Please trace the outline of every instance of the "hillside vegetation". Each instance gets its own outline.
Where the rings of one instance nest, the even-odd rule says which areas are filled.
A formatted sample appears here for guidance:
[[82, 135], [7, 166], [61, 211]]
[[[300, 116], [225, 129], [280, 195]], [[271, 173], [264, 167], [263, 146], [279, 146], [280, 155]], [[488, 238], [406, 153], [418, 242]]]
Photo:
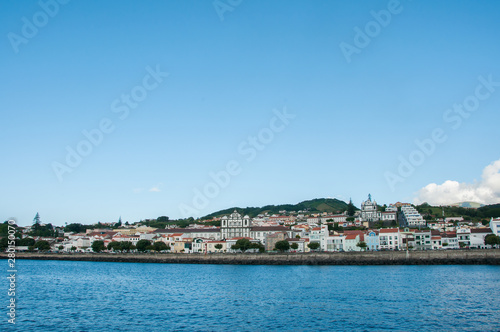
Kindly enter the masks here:
[[279, 214], [280, 211], [285, 211], [289, 212], [294, 211], [296, 212], [301, 211], [306, 211], [310, 213], [319, 213], [323, 212], [334, 213], [339, 213], [345, 211], [348, 205], [346, 202], [336, 199], [323, 198], [319, 199], [315, 199], [301, 202], [297, 204], [267, 205], [263, 207], [248, 207], [244, 208], [234, 207], [218, 211], [210, 214], [202, 218], [204, 220], [231, 214], [236, 209], [240, 214], [249, 216], [252, 218], [264, 213], [275, 214]]

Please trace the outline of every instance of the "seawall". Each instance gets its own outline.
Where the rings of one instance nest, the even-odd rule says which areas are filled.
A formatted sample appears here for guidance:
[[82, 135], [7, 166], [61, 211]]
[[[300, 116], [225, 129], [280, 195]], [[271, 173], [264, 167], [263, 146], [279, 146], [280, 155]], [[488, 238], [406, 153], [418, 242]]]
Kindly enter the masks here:
[[[500, 265], [500, 249], [484, 250], [412, 251], [400, 251], [325, 253], [316, 252], [312, 253], [235, 254], [170, 254], [153, 254], [125, 253], [117, 254], [101, 253], [97, 254], [89, 253], [84, 254], [54, 253], [27, 253], [19, 252], [15, 254], [17, 259], [50, 260], [86, 261], [107, 262], [129, 262], [152, 263], [189, 264], [224, 264], [247, 265]], [[4, 259], [8, 258], [6, 253], [1, 253], [0, 258]]]

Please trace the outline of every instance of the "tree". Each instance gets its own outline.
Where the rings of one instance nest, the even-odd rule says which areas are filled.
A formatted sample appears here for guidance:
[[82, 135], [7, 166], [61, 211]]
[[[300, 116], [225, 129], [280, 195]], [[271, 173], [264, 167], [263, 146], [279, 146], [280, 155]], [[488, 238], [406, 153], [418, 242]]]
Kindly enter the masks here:
[[258, 249], [260, 253], [265, 252], [265, 247], [259, 242], [260, 243], [252, 242], [250, 246], [251, 249]]
[[219, 243], [214, 246], [215, 248], [216, 249], [220, 251], [223, 247], [223, 245]]
[[488, 245], [495, 246], [500, 244], [500, 237], [494, 234], [487, 234], [489, 235], [485, 236], [484, 241], [485, 245]]
[[294, 244], [293, 242], [290, 246], [291, 249], [297, 250], [299, 246], [298, 245], [298, 244], [294, 242]]
[[50, 250], [51, 248], [50, 243], [44, 240], [40, 240], [42, 241], [39, 241], [34, 244], [34, 248], [40, 250], [38, 251]]
[[359, 242], [355, 245], [357, 246], [363, 250], [366, 250], [367, 246], [366, 242], [362, 241]]
[[282, 252], [286, 251], [290, 249], [290, 245], [288, 241], [284, 240], [283, 240], [275, 243], [275, 249], [280, 250], [278, 251]]
[[161, 216], [157, 218], [157, 222], [169, 222], [169, 217], [167, 216]]
[[118, 222], [114, 224], [113, 228], [118, 228], [122, 226], [122, 222], [121, 217], [120, 215]]
[[36, 225], [40, 225], [40, 217], [38, 212], [37, 211], [36, 215], [33, 220], [33, 224]]
[[320, 243], [318, 242], [311, 242], [308, 244], [308, 248], [310, 248], [312, 250], [318, 250], [316, 249], [320, 248]]
[[61, 244], [58, 248], [59, 250], [63, 250], [64, 248], [63, 244], [62, 246]]
[[98, 253], [106, 249], [105, 244], [104, 246], [104, 241], [94, 241], [91, 247], [94, 252]]
[[109, 243], [107, 247], [108, 250], [119, 251], [117, 250], [122, 250], [122, 243], [117, 241], [113, 241]]
[[7, 237], [4, 237], [0, 239], [0, 250], [1, 252], [5, 251], [8, 247], [9, 242]]
[[355, 212], [355, 208], [352, 202], [352, 199], [350, 199], [347, 209], [347, 212], [348, 216], [354, 216]]
[[73, 246], [70, 248], [70, 251], [76, 251], [77, 249], [77, 247]]
[[34, 245], [36, 241], [32, 238], [25, 238], [17, 241], [16, 244], [19, 246], [32, 246]]
[[140, 251], [145, 252], [143, 251], [147, 250], [147, 247], [151, 246], [151, 242], [148, 240], [142, 239], [144, 240], [139, 240], [136, 245], [137, 250]]
[[128, 251], [132, 250], [136, 248], [132, 243], [132, 242], [127, 241], [123, 241], [119, 244], [121, 245], [121, 250], [124, 251]]
[[156, 252], [157, 251], [169, 250], [170, 248], [167, 244], [161, 241], [158, 241], [153, 244], [153, 247]]
[[91, 228], [92, 226], [87, 225], [83, 225], [79, 223], [72, 223], [70, 224], [65, 226], [64, 229], [65, 232], [80, 233], [85, 232], [85, 230]]
[[233, 245], [232, 244], [231, 249], [236, 250], [240, 249], [243, 253], [251, 247], [251, 243], [249, 239], [244, 238], [236, 241], [235, 245]]

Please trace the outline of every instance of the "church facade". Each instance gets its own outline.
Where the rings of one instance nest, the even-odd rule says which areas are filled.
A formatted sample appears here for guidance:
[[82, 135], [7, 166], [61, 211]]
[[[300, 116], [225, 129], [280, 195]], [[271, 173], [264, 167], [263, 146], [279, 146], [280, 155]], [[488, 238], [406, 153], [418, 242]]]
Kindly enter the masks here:
[[397, 208], [391, 206], [387, 208], [385, 212], [378, 211], [376, 201], [372, 200], [371, 194], [368, 195], [368, 200], [362, 202], [361, 207], [361, 214], [360, 212], [361, 221], [366, 222], [372, 223], [380, 221], [387, 222], [397, 221]]
[[375, 222], [379, 221], [381, 218], [381, 212], [377, 210], [377, 205], [376, 201], [372, 201], [371, 196], [371, 194], [368, 195], [368, 200], [365, 201], [361, 203], [361, 217], [362, 221]]
[[232, 214], [228, 216], [224, 216], [221, 220], [221, 225], [220, 229], [221, 233], [221, 239], [229, 239], [237, 237], [250, 237], [251, 225], [251, 218], [247, 215], [243, 217], [235, 210]]

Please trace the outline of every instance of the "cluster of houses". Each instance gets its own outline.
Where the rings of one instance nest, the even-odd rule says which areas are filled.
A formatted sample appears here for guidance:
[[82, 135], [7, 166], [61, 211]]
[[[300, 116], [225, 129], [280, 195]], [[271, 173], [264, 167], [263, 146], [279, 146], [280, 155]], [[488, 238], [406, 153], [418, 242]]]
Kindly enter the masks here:
[[[283, 211], [278, 215], [261, 214], [254, 218], [241, 215], [236, 211], [227, 216], [212, 219], [220, 222], [220, 227], [194, 224], [186, 228], [173, 228], [160, 229], [144, 226], [124, 226], [114, 229], [108, 228], [88, 230], [84, 233], [63, 233], [60, 229], [58, 238], [36, 238], [35, 240], [47, 240], [51, 245], [53, 250], [91, 252], [94, 241], [103, 241], [106, 247], [112, 242], [129, 242], [135, 246], [141, 239], [153, 242], [162, 241], [169, 247], [169, 252], [180, 253], [201, 253], [234, 252], [232, 248], [239, 239], [247, 239], [264, 247], [266, 251], [273, 251], [277, 242], [285, 240], [289, 242], [292, 252], [307, 252], [311, 250], [309, 244], [316, 242], [319, 246], [318, 250], [330, 252], [336, 251], [419, 250], [457, 249], [464, 248], [491, 248], [483, 241], [488, 234], [500, 235], [500, 218], [492, 218], [488, 227], [458, 218], [445, 218], [427, 223], [412, 205], [399, 202], [386, 208], [382, 211], [377, 210], [377, 203], [369, 197], [361, 205], [361, 210], [356, 212], [354, 216], [348, 216], [347, 212], [340, 214], [321, 213], [317, 214], [308, 214], [302, 210], [297, 213], [287, 213]], [[384, 224], [385, 228], [374, 227]], [[356, 227], [359, 230], [348, 230]]]
[[139, 240], [162, 241], [170, 248], [168, 252], [181, 253], [203, 253], [234, 252], [231, 248], [240, 239], [246, 238], [251, 242], [262, 244], [266, 251], [274, 250], [276, 242], [285, 240], [289, 242], [293, 252], [310, 252], [309, 244], [316, 241], [319, 245], [318, 250], [330, 252], [338, 251], [421, 250], [476, 248], [486, 249], [492, 247], [484, 244], [484, 238], [489, 234], [500, 234], [500, 218], [491, 220], [488, 227], [465, 221], [461, 218], [448, 218], [444, 220], [429, 223], [425, 229], [407, 227], [355, 230], [342, 230], [340, 223], [337, 230], [332, 230], [332, 221], [323, 223], [323, 216], [313, 217], [315, 222], [296, 223], [290, 226], [285, 225], [286, 221], [256, 221], [235, 211], [231, 215], [221, 218], [221, 227], [197, 225], [186, 228], [175, 228], [159, 229], [143, 226], [127, 228], [86, 230], [86, 233], [68, 234], [58, 238], [44, 238], [51, 243], [53, 250], [91, 252], [93, 241], [103, 241], [106, 247], [109, 243], [126, 241], [136, 245]]

